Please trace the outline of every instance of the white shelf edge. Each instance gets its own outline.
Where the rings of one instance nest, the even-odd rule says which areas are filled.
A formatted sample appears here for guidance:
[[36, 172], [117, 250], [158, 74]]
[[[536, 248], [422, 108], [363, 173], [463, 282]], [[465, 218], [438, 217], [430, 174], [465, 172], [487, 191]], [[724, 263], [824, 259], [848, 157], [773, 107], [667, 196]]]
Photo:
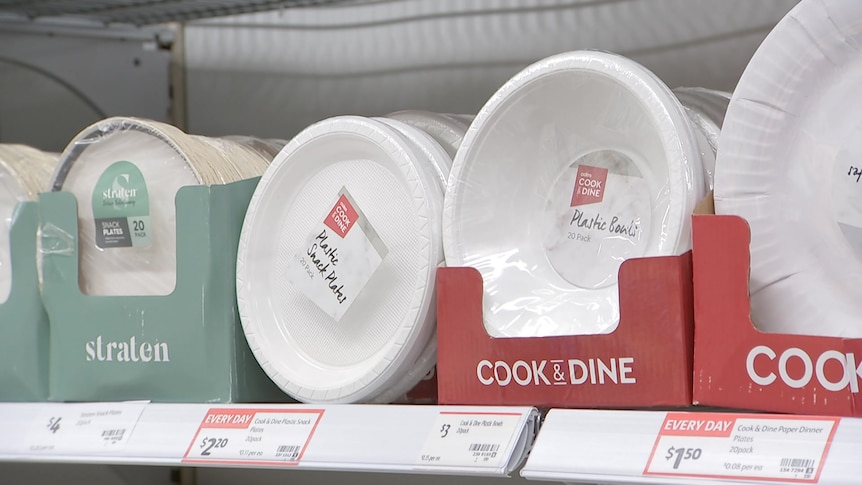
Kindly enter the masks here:
[[[72, 405], [54, 403], [20, 404], [0, 403], [0, 436], [8, 437], [0, 442], [0, 461], [35, 463], [71, 463], [117, 465], [146, 465], [317, 470], [477, 476], [508, 476], [522, 464], [532, 444], [539, 413], [531, 407], [354, 405], [323, 406], [292, 404], [145, 404], [135, 427], [129, 434], [121, 451], [102, 452], [75, 452], [74, 448], [55, 452], [27, 452], [24, 447], [33, 442], [34, 433], [43, 433], [45, 417], [57, 413], [69, 413]], [[210, 409], [229, 410], [263, 409], [284, 411], [321, 409], [323, 413], [298, 464], [280, 465], [253, 463], [238, 464], [186, 462], [182, 459], [194, 439], [198, 439], [198, 427]], [[418, 460], [442, 410], [448, 413], [507, 413], [512, 421], [513, 436], [499, 451], [505, 454], [498, 466], [419, 466]], [[88, 406], [124, 405], [122, 403], [97, 403]], [[73, 422], [68, 416], [63, 424]]]
[[[714, 467], [731, 462], [761, 464], [776, 467], [780, 457], [802, 455], [799, 450], [827, 449], [818, 480], [819, 485], [848, 485], [858, 483], [862, 468], [862, 419], [760, 414], [690, 412], [692, 419], [709, 420], [711, 416], [719, 420], [726, 419], [733, 424], [725, 436], [663, 436], [659, 442], [660, 429], [667, 426], [665, 418], [677, 419], [663, 411], [619, 411], [554, 409], [549, 411], [526, 464], [519, 474], [529, 480], [575, 483], [628, 484], [773, 484], [805, 483], [784, 478], [773, 480], [740, 475], [736, 478], [722, 476], [734, 472], [710, 471], [706, 461]], [[714, 476], [694, 476], [644, 475], [645, 469], [658, 463], [664, 467], [664, 447], [669, 445], [703, 447], [705, 460], [684, 462], [679, 470], [693, 475], [710, 474]], [[791, 428], [797, 423], [811, 427], [811, 423], [824, 423], [824, 430], [835, 429], [828, 447], [816, 439], [800, 433], [783, 435], [780, 439], [765, 431], [755, 434], [737, 430], [739, 426], [779, 423]], [[753, 454], [731, 454], [727, 444], [754, 448]], [[752, 442], [736, 442], [736, 437], [742, 438], [754, 435]], [[657, 458], [649, 466], [654, 447]], [[837, 424], [827, 424], [831, 420], [836, 420]]]

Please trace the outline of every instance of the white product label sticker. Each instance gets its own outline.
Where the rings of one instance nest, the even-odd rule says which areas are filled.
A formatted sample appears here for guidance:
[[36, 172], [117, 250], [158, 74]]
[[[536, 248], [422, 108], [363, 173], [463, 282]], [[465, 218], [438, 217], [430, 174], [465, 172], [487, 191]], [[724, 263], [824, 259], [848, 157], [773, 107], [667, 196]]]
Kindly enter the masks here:
[[580, 288], [593, 289], [605, 287], [616, 283], [619, 266], [626, 259], [643, 256], [648, 242], [651, 213], [650, 191], [640, 172], [631, 159], [616, 151], [604, 150], [586, 155], [564, 170], [550, 192], [546, 206], [546, 235], [543, 243], [548, 259], [556, 271], [567, 281]]
[[416, 464], [422, 467], [477, 467], [498, 468], [503, 467], [508, 456], [507, 452], [518, 437], [522, 415], [518, 413], [478, 413], [441, 411], [423, 447]]
[[32, 426], [24, 444], [26, 453], [56, 455], [74, 455], [103, 454], [121, 451], [127, 443], [147, 403], [143, 402], [123, 402], [119, 403], [89, 403], [49, 404], [40, 412]]
[[288, 265], [288, 279], [320, 308], [338, 322], [345, 314], [382, 262], [388, 251], [385, 245], [346, 189], [342, 188], [330, 211], [313, 231], [306, 243]]
[[833, 208], [837, 222], [845, 238], [857, 255], [862, 256], [862, 160], [855, 157], [848, 151], [838, 152], [838, 157], [834, 167], [835, 172], [833, 176], [834, 184], [832, 193], [833, 201]]
[[322, 409], [222, 409], [214, 408], [209, 410], [203, 419], [183, 458], [183, 462], [192, 463], [249, 464], [287, 466], [298, 465], [324, 413]]
[[723, 414], [719, 413], [668, 413], [660, 430], [644, 474], [653, 475], [723, 479], [817, 483], [835, 431], [841, 419], [834, 418]]

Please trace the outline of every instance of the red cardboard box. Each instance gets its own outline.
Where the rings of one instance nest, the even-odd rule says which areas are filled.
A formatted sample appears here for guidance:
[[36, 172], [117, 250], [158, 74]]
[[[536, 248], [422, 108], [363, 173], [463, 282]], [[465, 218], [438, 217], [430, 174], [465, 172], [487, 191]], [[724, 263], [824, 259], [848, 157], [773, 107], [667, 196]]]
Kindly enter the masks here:
[[436, 366], [415, 386], [415, 387], [406, 394], [405, 403], [414, 404], [438, 404], [438, 383]]
[[483, 324], [483, 279], [474, 267], [442, 268], [438, 270], [438, 391], [440, 404], [481, 405], [527, 405], [543, 407], [600, 408], [636, 408], [689, 406], [691, 402], [691, 383], [693, 339], [693, 303], [691, 252], [681, 256], [634, 259], [623, 262], [619, 272], [621, 320], [613, 334], [527, 338], [494, 338], [488, 335]]
[[774, 412], [850, 416], [862, 416], [862, 397], [859, 393], [862, 370], [862, 339], [853, 339], [768, 333], [757, 330], [751, 320], [748, 287], [750, 256], [749, 252], [750, 234], [747, 222], [740, 217], [724, 215], [695, 215], [693, 219], [693, 249], [695, 310], [694, 404]]

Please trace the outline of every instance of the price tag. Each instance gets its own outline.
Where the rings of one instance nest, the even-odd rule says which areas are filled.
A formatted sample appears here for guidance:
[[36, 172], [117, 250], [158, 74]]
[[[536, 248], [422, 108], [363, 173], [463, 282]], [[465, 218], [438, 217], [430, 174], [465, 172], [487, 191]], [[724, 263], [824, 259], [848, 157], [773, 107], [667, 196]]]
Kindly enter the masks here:
[[212, 408], [207, 412], [200, 425], [185, 454], [183, 461], [189, 463], [250, 464], [262, 465], [298, 465], [311, 438], [325, 411], [318, 409], [226, 409]]
[[650, 475], [697, 477], [725, 479], [778, 481], [808, 483], [817, 483], [840, 418], [833, 418], [707, 413], [668, 413], [660, 430], [644, 473]]
[[124, 402], [120, 403], [91, 403], [47, 404], [36, 418], [23, 444], [27, 453], [36, 453], [60, 455], [73, 455], [102, 454], [120, 451], [124, 448], [142, 413], [147, 404], [146, 402]]
[[522, 413], [485, 413], [451, 412], [444, 411], [439, 414], [432, 430], [425, 442], [417, 462], [420, 467], [483, 467], [498, 468], [504, 466], [511, 446], [518, 437]]

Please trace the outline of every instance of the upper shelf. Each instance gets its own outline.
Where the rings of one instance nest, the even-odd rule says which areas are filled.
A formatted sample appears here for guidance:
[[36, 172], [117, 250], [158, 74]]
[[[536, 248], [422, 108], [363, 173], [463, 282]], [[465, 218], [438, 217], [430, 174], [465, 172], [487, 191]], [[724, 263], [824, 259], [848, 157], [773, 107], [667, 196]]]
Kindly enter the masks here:
[[0, 0], [0, 17], [26, 21], [44, 18], [70, 18], [107, 24], [120, 23], [140, 26], [171, 22], [182, 22], [205, 18], [269, 10], [339, 3], [344, 3], [345, 0], [74, 0]]

